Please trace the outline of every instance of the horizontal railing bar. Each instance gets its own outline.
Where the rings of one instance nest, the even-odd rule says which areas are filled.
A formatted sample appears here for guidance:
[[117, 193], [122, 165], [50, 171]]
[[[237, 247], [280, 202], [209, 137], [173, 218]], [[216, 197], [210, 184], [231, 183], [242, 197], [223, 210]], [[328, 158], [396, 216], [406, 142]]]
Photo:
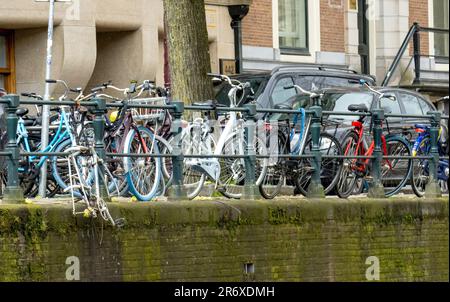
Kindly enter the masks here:
[[424, 27], [419, 26], [418, 29], [420, 31], [430, 32], [439, 33], [447, 33], [447, 34], [449, 33], [449, 29], [441, 28]]
[[88, 107], [89, 106], [96, 106], [97, 104], [96, 102], [90, 101], [81, 102], [69, 101], [48, 100], [22, 100], [21, 99], [20, 104], [31, 105], [41, 105], [60, 106], [70, 106], [79, 105]]
[[192, 111], [220, 111], [243, 112], [248, 112], [248, 109], [243, 107], [232, 107], [234, 108], [228, 107], [223, 107], [203, 106], [196, 106], [188, 105], [184, 107], [185, 110]]
[[68, 156], [72, 154], [73, 153], [67, 152], [20, 152], [20, 155], [23, 156], [34, 156], [38, 157], [53, 156]]
[[322, 111], [322, 114], [325, 115], [334, 115], [351, 116], [370, 116], [373, 114], [369, 112], [351, 112], [333, 111]]

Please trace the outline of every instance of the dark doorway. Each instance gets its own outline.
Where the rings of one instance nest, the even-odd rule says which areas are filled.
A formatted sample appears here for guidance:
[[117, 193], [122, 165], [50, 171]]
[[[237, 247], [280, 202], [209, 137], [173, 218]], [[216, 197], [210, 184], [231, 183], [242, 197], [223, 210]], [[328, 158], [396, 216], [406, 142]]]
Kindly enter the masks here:
[[358, 20], [359, 40], [359, 44], [358, 51], [361, 58], [361, 72], [365, 74], [370, 74], [370, 62], [369, 55], [370, 51], [369, 44], [369, 24], [366, 13], [368, 6], [367, 0], [358, 0]]

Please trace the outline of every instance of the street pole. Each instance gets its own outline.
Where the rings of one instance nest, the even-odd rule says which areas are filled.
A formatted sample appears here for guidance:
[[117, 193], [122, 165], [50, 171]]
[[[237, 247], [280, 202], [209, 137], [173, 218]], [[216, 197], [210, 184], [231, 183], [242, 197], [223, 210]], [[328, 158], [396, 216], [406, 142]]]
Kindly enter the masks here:
[[[49, 0], [49, 14], [47, 44], [46, 68], [45, 79], [50, 79], [51, 75], [52, 53], [53, 36], [54, 16], [54, 8], [55, 0]], [[50, 105], [44, 105], [42, 111], [42, 124], [41, 141], [42, 151], [48, 146], [49, 134], [48, 130], [49, 128], [49, 121]], [[40, 171], [39, 196], [46, 198], [47, 168], [47, 161], [44, 161]], [[50, 83], [46, 82], [45, 87], [44, 100], [50, 100]]]

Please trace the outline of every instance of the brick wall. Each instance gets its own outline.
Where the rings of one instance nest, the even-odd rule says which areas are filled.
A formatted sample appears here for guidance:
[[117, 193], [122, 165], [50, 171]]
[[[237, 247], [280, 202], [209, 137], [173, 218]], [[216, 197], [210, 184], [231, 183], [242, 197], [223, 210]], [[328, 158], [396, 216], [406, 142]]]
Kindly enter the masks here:
[[[412, 26], [413, 22], [418, 22], [422, 26], [426, 27], [429, 26], [428, 13], [428, 0], [409, 0], [409, 25], [407, 26]], [[421, 52], [426, 55], [429, 54], [429, 33], [423, 32], [421, 34]], [[410, 55], [414, 54], [413, 53], [413, 46], [411, 41], [410, 46]]]
[[254, 0], [250, 6], [249, 12], [247, 16], [243, 19], [242, 28], [243, 41], [243, 45], [265, 47], [273, 47], [272, 14], [272, 0]]
[[345, 0], [320, 0], [321, 47], [321, 51], [340, 52], [345, 52], [345, 4]]
[[[124, 217], [128, 223], [121, 229], [112, 229], [82, 218], [72, 218], [70, 206], [51, 205], [0, 206], [0, 281], [66, 281], [67, 257], [76, 256], [80, 261], [80, 280], [85, 281], [241, 281], [247, 280], [268, 281], [366, 281], [367, 257], [376, 256], [380, 262], [380, 281], [449, 281], [449, 251], [448, 198], [433, 200], [396, 199], [386, 200], [336, 200], [316, 201], [298, 200], [270, 202], [264, 201], [227, 201], [223, 203], [200, 201], [176, 203], [126, 204], [110, 204], [111, 211], [114, 217]], [[244, 274], [245, 263], [254, 264], [254, 273]]]

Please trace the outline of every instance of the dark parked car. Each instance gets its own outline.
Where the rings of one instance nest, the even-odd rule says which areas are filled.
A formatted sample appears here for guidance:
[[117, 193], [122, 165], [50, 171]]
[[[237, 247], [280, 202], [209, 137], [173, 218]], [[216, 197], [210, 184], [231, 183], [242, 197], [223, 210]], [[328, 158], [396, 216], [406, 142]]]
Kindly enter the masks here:
[[[354, 87], [359, 85], [359, 80], [363, 79], [370, 85], [375, 85], [375, 79], [371, 76], [359, 74], [355, 71], [347, 69], [343, 69], [320, 66], [306, 65], [296, 65], [294, 66], [282, 66], [274, 68], [271, 72], [264, 72], [249, 74], [243, 74], [231, 77], [243, 82], [250, 82], [255, 95], [251, 99], [244, 97], [241, 105], [253, 99], [256, 100], [257, 108], [274, 108], [280, 104], [284, 104], [290, 99], [298, 93], [294, 88], [289, 89], [285, 89], [286, 86], [298, 85], [307, 90], [314, 90], [332, 87]], [[216, 87], [216, 99], [220, 104], [229, 105], [228, 94], [229, 88], [228, 84], [223, 83]], [[260, 119], [263, 115], [259, 115]]]
[[[435, 106], [423, 96], [415, 92], [403, 89], [387, 87], [387, 88], [376, 89], [392, 97], [380, 99], [381, 105], [387, 112], [394, 114], [426, 115], [427, 112], [436, 110]], [[350, 88], [335, 88], [323, 89], [322, 107], [324, 111], [339, 111], [348, 112], [348, 106], [354, 104], [365, 104], [368, 109], [374, 109], [378, 95], [363, 87], [355, 88]], [[415, 139], [416, 135], [414, 129], [415, 124], [426, 124], [430, 122], [424, 119], [401, 117], [388, 117], [384, 125], [385, 128], [389, 127], [390, 133], [409, 134], [411, 139]], [[358, 119], [358, 115], [350, 116], [331, 115], [324, 115], [324, 121], [337, 121], [339, 126], [339, 130], [336, 135], [340, 138], [351, 126], [351, 122]], [[306, 108], [311, 106], [308, 96], [298, 95], [289, 99], [286, 104], [290, 106], [294, 109], [301, 108]], [[365, 122], [367, 125], [366, 129], [369, 130], [370, 118], [366, 118]], [[444, 130], [444, 136], [447, 135], [446, 127], [443, 122]]]

